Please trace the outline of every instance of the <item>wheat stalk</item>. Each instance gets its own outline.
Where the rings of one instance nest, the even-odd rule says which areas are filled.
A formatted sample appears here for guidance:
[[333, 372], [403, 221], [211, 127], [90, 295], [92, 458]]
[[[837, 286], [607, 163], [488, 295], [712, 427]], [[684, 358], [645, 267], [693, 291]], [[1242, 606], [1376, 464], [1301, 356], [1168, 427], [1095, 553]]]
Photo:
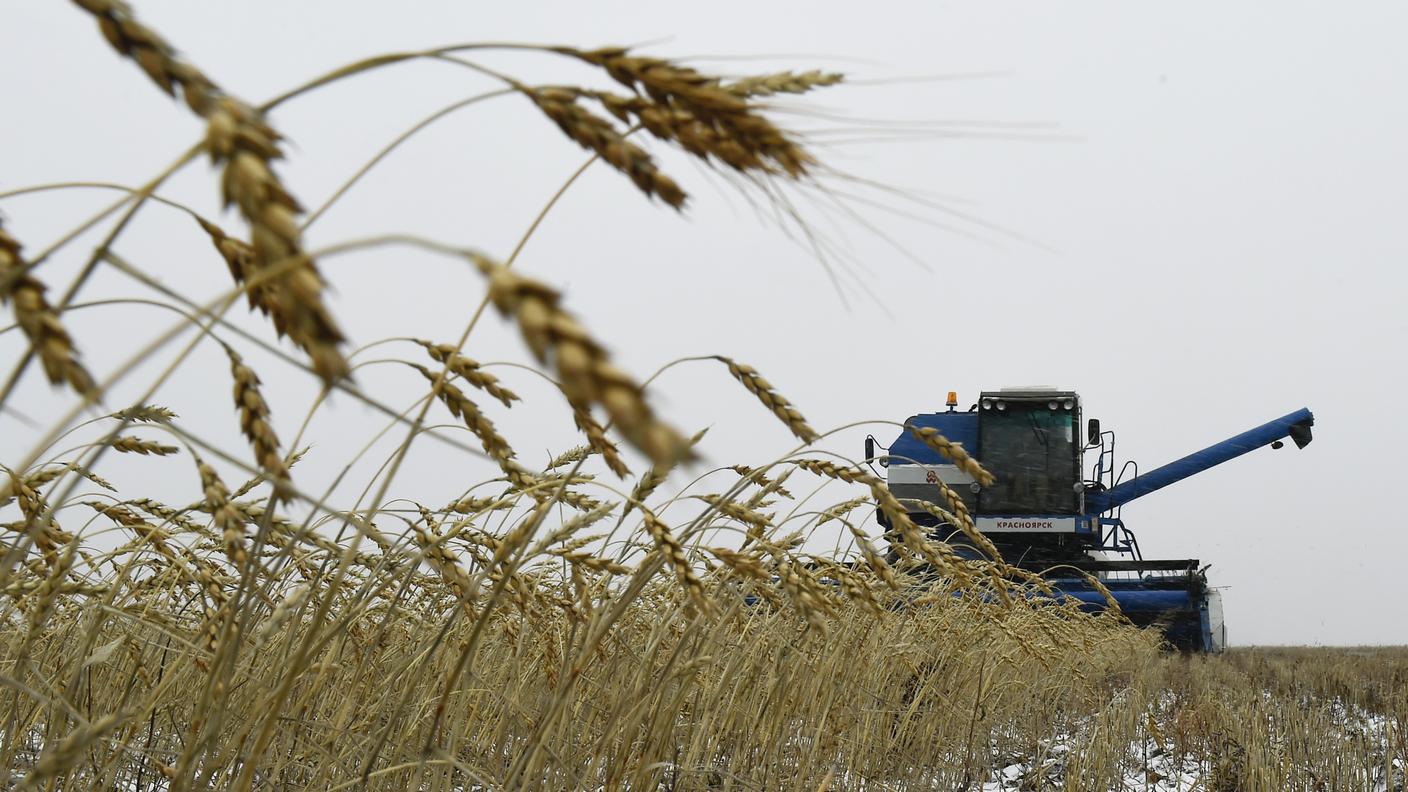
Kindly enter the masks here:
[[[77, 474], [110, 492], [117, 492], [116, 488], [108, 481], [102, 477], [73, 463], [59, 463], [58, 465], [41, 470], [24, 477], [24, 483], [30, 487], [37, 488], [52, 481], [69, 472]], [[8, 489], [0, 489], [0, 504], [4, 503], [9, 494]]]
[[[4, 588], [12, 635], [0, 643], [7, 693], [0, 697], [0, 787], [192, 789], [265, 786], [330, 789], [831, 787], [926, 788], [978, 783], [949, 760], [969, 724], [956, 704], [977, 686], [971, 731], [995, 752], [1053, 730], [1042, 713], [1078, 717], [1097, 701], [1101, 740], [1128, 745], [1130, 714], [1106, 686], [1126, 686], [1150, 656], [1150, 637], [1035, 596], [996, 606], [970, 563], [925, 537], [879, 478], [829, 461], [731, 468], [740, 478], [721, 494], [658, 496], [666, 477], [704, 436], [684, 439], [651, 412], [641, 384], [615, 368], [603, 346], [565, 310], [558, 290], [477, 258], [496, 309], [514, 320], [535, 357], [559, 384], [585, 440], [530, 474], [503, 433], [458, 386], [466, 382], [507, 406], [520, 400], [455, 346], [416, 340], [437, 366], [416, 366], [441, 402], [474, 433], [509, 483], [465, 483], [453, 461], [411, 485], [418, 491], [454, 479], [450, 505], [433, 512], [388, 489], [410, 439], [352, 505], [332, 502], [382, 435], [347, 460], [322, 497], [239, 500], [264, 481], [293, 492], [263, 389], [253, 370], [229, 350], [241, 431], [256, 455], [255, 475], [232, 495], [212, 466], [196, 456], [201, 498], [180, 510], [148, 497], [88, 503], [120, 527], [67, 533], [52, 518], [78, 501], [62, 485], [69, 471], [111, 485], [57, 453], [0, 478], [0, 502], [25, 517], [0, 529], [25, 533], [39, 551], [20, 559]], [[206, 148], [222, 170], [222, 193], [251, 225], [247, 242], [202, 219], [200, 225], [253, 307], [313, 356], [324, 379], [338, 377], [341, 336], [321, 305], [321, 280], [300, 247], [297, 205], [272, 171], [282, 143], [261, 114], [232, 100], [115, 0], [79, 0], [115, 47], [207, 121]], [[646, 134], [755, 180], [772, 175], [806, 178], [812, 161], [749, 100], [835, 84], [834, 74], [788, 72], [727, 82], [672, 63], [615, 50], [556, 50], [605, 69], [631, 90], [629, 97], [569, 88], [521, 89], [573, 137], [666, 202], [682, 202], [630, 135]], [[870, 487], [870, 496], [825, 509], [814, 524], [839, 519], [854, 536], [859, 559], [804, 554], [803, 520], [771, 513], [797, 468]], [[939, 585], [899, 573], [848, 514], [872, 502], [895, 524], [894, 551], [949, 577]], [[618, 475], [626, 472], [612, 429], [651, 460], [629, 495], [606, 504], [583, 493], [615, 490], [579, 469], [596, 452]], [[723, 358], [739, 381], [807, 443], [818, 438], [794, 407], [753, 369]], [[206, 456], [233, 457], [161, 407], [139, 403], [103, 419], [160, 424]], [[120, 435], [122, 426], [80, 449], [159, 453], [173, 447]], [[744, 548], [689, 549], [709, 535], [744, 528]], [[642, 526], [618, 537], [627, 515], [638, 508]], [[303, 426], [320, 425], [321, 396]], [[28, 273], [14, 245], [10, 272]], [[588, 531], [615, 516], [615, 528], [598, 536]], [[1098, 788], [1074, 770], [1069, 783]], [[309, 86], [361, 70], [358, 64]]]
[[66, 536], [53, 517], [53, 511], [44, 497], [22, 477], [11, 472], [7, 489], [10, 497], [14, 498], [25, 520], [14, 529], [19, 533], [26, 533], [32, 536], [34, 543], [51, 569], [57, 562], [57, 548], [66, 541]]
[[210, 539], [215, 538], [214, 534], [185, 515], [190, 509], [178, 511], [165, 504], [150, 498], [136, 498], [125, 502], [125, 504], [134, 506], [149, 514], [177, 527], [182, 531]]
[[591, 445], [581, 445], [573, 447], [562, 453], [552, 457], [544, 469], [550, 471], [585, 460], [595, 453]]
[[92, 745], [122, 724], [128, 716], [118, 713], [109, 713], [76, 729], [51, 749], [44, 752], [31, 771], [18, 786], [19, 790], [36, 789], [62, 772], [69, 770]]
[[818, 527], [832, 520], [837, 520], [857, 508], [872, 503], [868, 497], [862, 496], [838, 503], [822, 511], [817, 520]]
[[900, 587], [899, 582], [892, 567], [871, 543], [868, 536], [857, 526], [848, 520], [838, 517], [850, 533], [861, 553], [862, 558], [874, 574], [892, 590], [898, 591]]
[[477, 588], [470, 575], [460, 566], [458, 555], [444, 544], [435, 532], [438, 524], [428, 512], [422, 510], [422, 520], [413, 526], [414, 536], [427, 562], [442, 578], [453, 591], [468, 615], [473, 618], [474, 613], [472, 604]]
[[443, 511], [461, 514], [478, 514], [486, 511], [508, 509], [513, 508], [513, 503], [511, 499], [495, 497], [469, 497], [457, 500], [446, 507]]
[[624, 478], [631, 472], [622, 458], [616, 445], [608, 439], [605, 428], [598, 423], [592, 415], [589, 408], [573, 405], [574, 421], [577, 427], [587, 438], [590, 450], [601, 455], [610, 470], [619, 477]]
[[764, 492], [777, 494], [785, 498], [792, 498], [791, 494], [782, 486], [782, 482], [791, 474], [792, 470], [787, 470], [775, 481], [768, 478], [762, 470], [741, 464], [734, 464], [727, 467], [741, 476], [759, 485]]

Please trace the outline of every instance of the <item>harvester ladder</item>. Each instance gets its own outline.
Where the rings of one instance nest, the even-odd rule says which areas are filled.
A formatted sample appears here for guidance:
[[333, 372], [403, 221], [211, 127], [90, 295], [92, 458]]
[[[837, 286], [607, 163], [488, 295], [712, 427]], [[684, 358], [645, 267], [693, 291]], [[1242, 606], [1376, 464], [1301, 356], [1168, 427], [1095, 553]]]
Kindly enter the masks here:
[[1112, 488], [1115, 483], [1114, 463], [1115, 459], [1115, 440], [1113, 432], [1103, 432], [1100, 437], [1099, 451], [1095, 468], [1091, 479], [1102, 485], [1107, 489]]

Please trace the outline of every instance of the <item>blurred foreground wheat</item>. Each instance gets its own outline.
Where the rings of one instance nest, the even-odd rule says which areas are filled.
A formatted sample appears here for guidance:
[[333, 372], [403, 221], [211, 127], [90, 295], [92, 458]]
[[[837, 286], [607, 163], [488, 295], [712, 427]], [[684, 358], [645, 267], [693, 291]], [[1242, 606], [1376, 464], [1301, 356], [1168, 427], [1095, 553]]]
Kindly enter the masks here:
[[[61, 296], [43, 282], [48, 251], [27, 259], [22, 228], [0, 230], [0, 287], [27, 342], [0, 395], [4, 405], [36, 356], [48, 381], [77, 394], [71, 413], [0, 474], [5, 536], [0, 571], [0, 788], [726, 789], [961, 788], [987, 777], [993, 731], [1056, 712], [1086, 712], [1106, 699], [1120, 673], [1153, 657], [1155, 641], [1109, 615], [1091, 616], [1052, 601], [997, 563], [966, 561], [919, 530], [882, 482], [853, 462], [794, 450], [774, 460], [713, 470], [668, 495], [661, 486], [673, 470], [695, 465], [700, 437], [675, 430], [651, 409], [643, 382], [615, 365], [605, 344], [573, 316], [559, 290], [471, 247], [411, 238], [348, 243], [345, 249], [396, 242], [455, 256], [484, 276], [485, 293], [459, 339], [402, 339], [400, 365], [428, 390], [415, 409], [402, 415], [350, 383], [347, 337], [324, 298], [325, 279], [303, 241], [304, 210], [273, 168], [284, 152], [266, 111], [309, 90], [403, 60], [436, 59], [472, 69], [529, 102], [570, 139], [651, 197], [680, 210], [688, 196], [637, 140], [673, 146], [773, 201], [778, 183], [809, 184], [822, 167], [800, 138], [770, 121], [764, 99], [837, 85], [839, 74], [787, 72], [728, 80], [626, 50], [515, 46], [599, 68], [620, 90], [528, 85], [469, 58], [506, 45], [465, 45], [375, 58], [340, 68], [260, 107], [231, 96], [117, 0], [76, 0], [112, 46], [203, 120], [208, 133], [170, 169], [98, 217], [112, 227]], [[300, 480], [299, 454], [283, 442], [261, 379], [236, 346], [279, 348], [237, 332], [223, 316], [244, 299], [307, 359], [290, 358], [331, 391], [392, 416], [405, 438], [357, 503], [329, 503], [323, 483]], [[113, 250], [124, 229], [170, 174], [203, 153], [219, 168], [219, 192], [248, 234], [188, 210], [211, 243], [205, 256], [232, 274], [233, 290], [208, 306], [171, 292]], [[83, 359], [63, 315], [96, 269], [109, 266], [147, 285], [197, 333], [137, 401], [113, 406], [108, 394], [148, 353], [119, 365]], [[546, 466], [527, 465], [482, 405], [550, 412], [555, 406], [529, 404], [470, 355], [469, 335], [489, 306], [512, 324], [562, 396], [582, 436]], [[498, 470], [448, 502], [423, 504], [396, 495], [396, 476], [433, 410], [447, 412], [474, 439], [457, 452]], [[219, 350], [231, 376], [210, 393], [230, 404], [247, 448], [221, 448], [151, 398], [197, 346]], [[101, 474], [118, 455], [144, 457], [190, 488], [184, 503], [115, 490]], [[752, 366], [720, 356], [728, 371], [807, 446], [823, 436]], [[857, 484], [831, 507], [807, 507], [787, 489], [806, 478], [836, 490]], [[807, 551], [805, 537], [832, 522], [853, 540], [832, 554]], [[862, 526], [871, 507], [885, 511], [896, 528], [888, 543]], [[645, 463], [636, 476], [614, 435]]]

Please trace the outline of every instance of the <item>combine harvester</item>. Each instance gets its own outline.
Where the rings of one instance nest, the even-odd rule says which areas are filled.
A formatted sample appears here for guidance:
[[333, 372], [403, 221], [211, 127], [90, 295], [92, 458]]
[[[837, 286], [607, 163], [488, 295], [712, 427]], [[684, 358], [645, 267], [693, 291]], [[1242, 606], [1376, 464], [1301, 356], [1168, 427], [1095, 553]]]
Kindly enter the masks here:
[[[1186, 651], [1220, 652], [1227, 643], [1219, 592], [1210, 588], [1198, 559], [1145, 560], [1136, 539], [1121, 518], [1122, 507], [1133, 500], [1261, 447], [1281, 448], [1287, 436], [1301, 449], [1312, 441], [1313, 413], [1304, 408], [1142, 474], [1131, 460], [1116, 470], [1114, 432], [1102, 431], [1098, 419], [1091, 419], [1082, 436], [1080, 398], [1075, 392], [1033, 387], [986, 392], [967, 412], [958, 412], [956, 393], [948, 393], [948, 412], [914, 415], [906, 423], [916, 427], [933, 427], [949, 440], [959, 443], [997, 479], [986, 488], [905, 430], [877, 461], [887, 469], [887, 484], [901, 502], [920, 500], [945, 505], [936, 483], [941, 481], [963, 497], [978, 530], [991, 540], [1008, 564], [1042, 575], [1058, 592], [1081, 600], [1090, 611], [1107, 607], [1105, 598], [1080, 571], [1095, 576], [1110, 590], [1125, 615], [1138, 626], [1160, 625], [1170, 645]], [[907, 503], [913, 520], [969, 558], [983, 557], [960, 530]], [[876, 459], [874, 437], [866, 438], [866, 459]], [[1085, 454], [1096, 456], [1086, 478]], [[890, 528], [882, 513], [878, 515], [883, 527]]]

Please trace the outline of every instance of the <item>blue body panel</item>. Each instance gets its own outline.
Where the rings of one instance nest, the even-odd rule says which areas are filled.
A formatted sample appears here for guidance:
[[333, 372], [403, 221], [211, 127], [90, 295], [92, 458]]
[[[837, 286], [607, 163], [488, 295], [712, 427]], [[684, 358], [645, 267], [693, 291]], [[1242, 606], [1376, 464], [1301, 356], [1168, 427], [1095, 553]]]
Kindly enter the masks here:
[[[1196, 605], [1187, 590], [1162, 590], [1114, 589], [1112, 592], [1122, 611], [1131, 616], [1138, 614], [1166, 614], [1180, 612], [1194, 612]], [[1079, 589], [1067, 581], [1051, 581], [1052, 585], [1063, 594], [1094, 606], [1091, 610], [1102, 610], [1107, 606], [1103, 595], [1082, 583]], [[1114, 581], [1106, 581], [1107, 585]]]
[[[1167, 642], [1174, 647], [1185, 650], [1210, 651], [1214, 648], [1209, 624], [1205, 597], [1188, 589], [1138, 588], [1143, 584], [1136, 580], [1105, 580], [1125, 617], [1136, 625], [1142, 627], [1158, 626]], [[1050, 580], [1054, 588], [1063, 595], [1081, 601], [1080, 610], [1094, 613], [1102, 611], [1108, 606], [1104, 597], [1082, 580]]]
[[[972, 454], [977, 449], [978, 417], [977, 412], [953, 412], [949, 413], [921, 414], [912, 417], [905, 423], [920, 427], [931, 427], [936, 429], [946, 438], [961, 445]], [[920, 441], [907, 431], [902, 431], [889, 447], [889, 453], [899, 463], [911, 463], [931, 465], [952, 463]]]
[[1307, 409], [1302, 409], [1181, 458], [1103, 492], [1088, 492], [1085, 501], [1086, 514], [1098, 514], [1120, 506], [1139, 497], [1284, 438], [1290, 434], [1292, 426], [1313, 421], [1313, 414]]

